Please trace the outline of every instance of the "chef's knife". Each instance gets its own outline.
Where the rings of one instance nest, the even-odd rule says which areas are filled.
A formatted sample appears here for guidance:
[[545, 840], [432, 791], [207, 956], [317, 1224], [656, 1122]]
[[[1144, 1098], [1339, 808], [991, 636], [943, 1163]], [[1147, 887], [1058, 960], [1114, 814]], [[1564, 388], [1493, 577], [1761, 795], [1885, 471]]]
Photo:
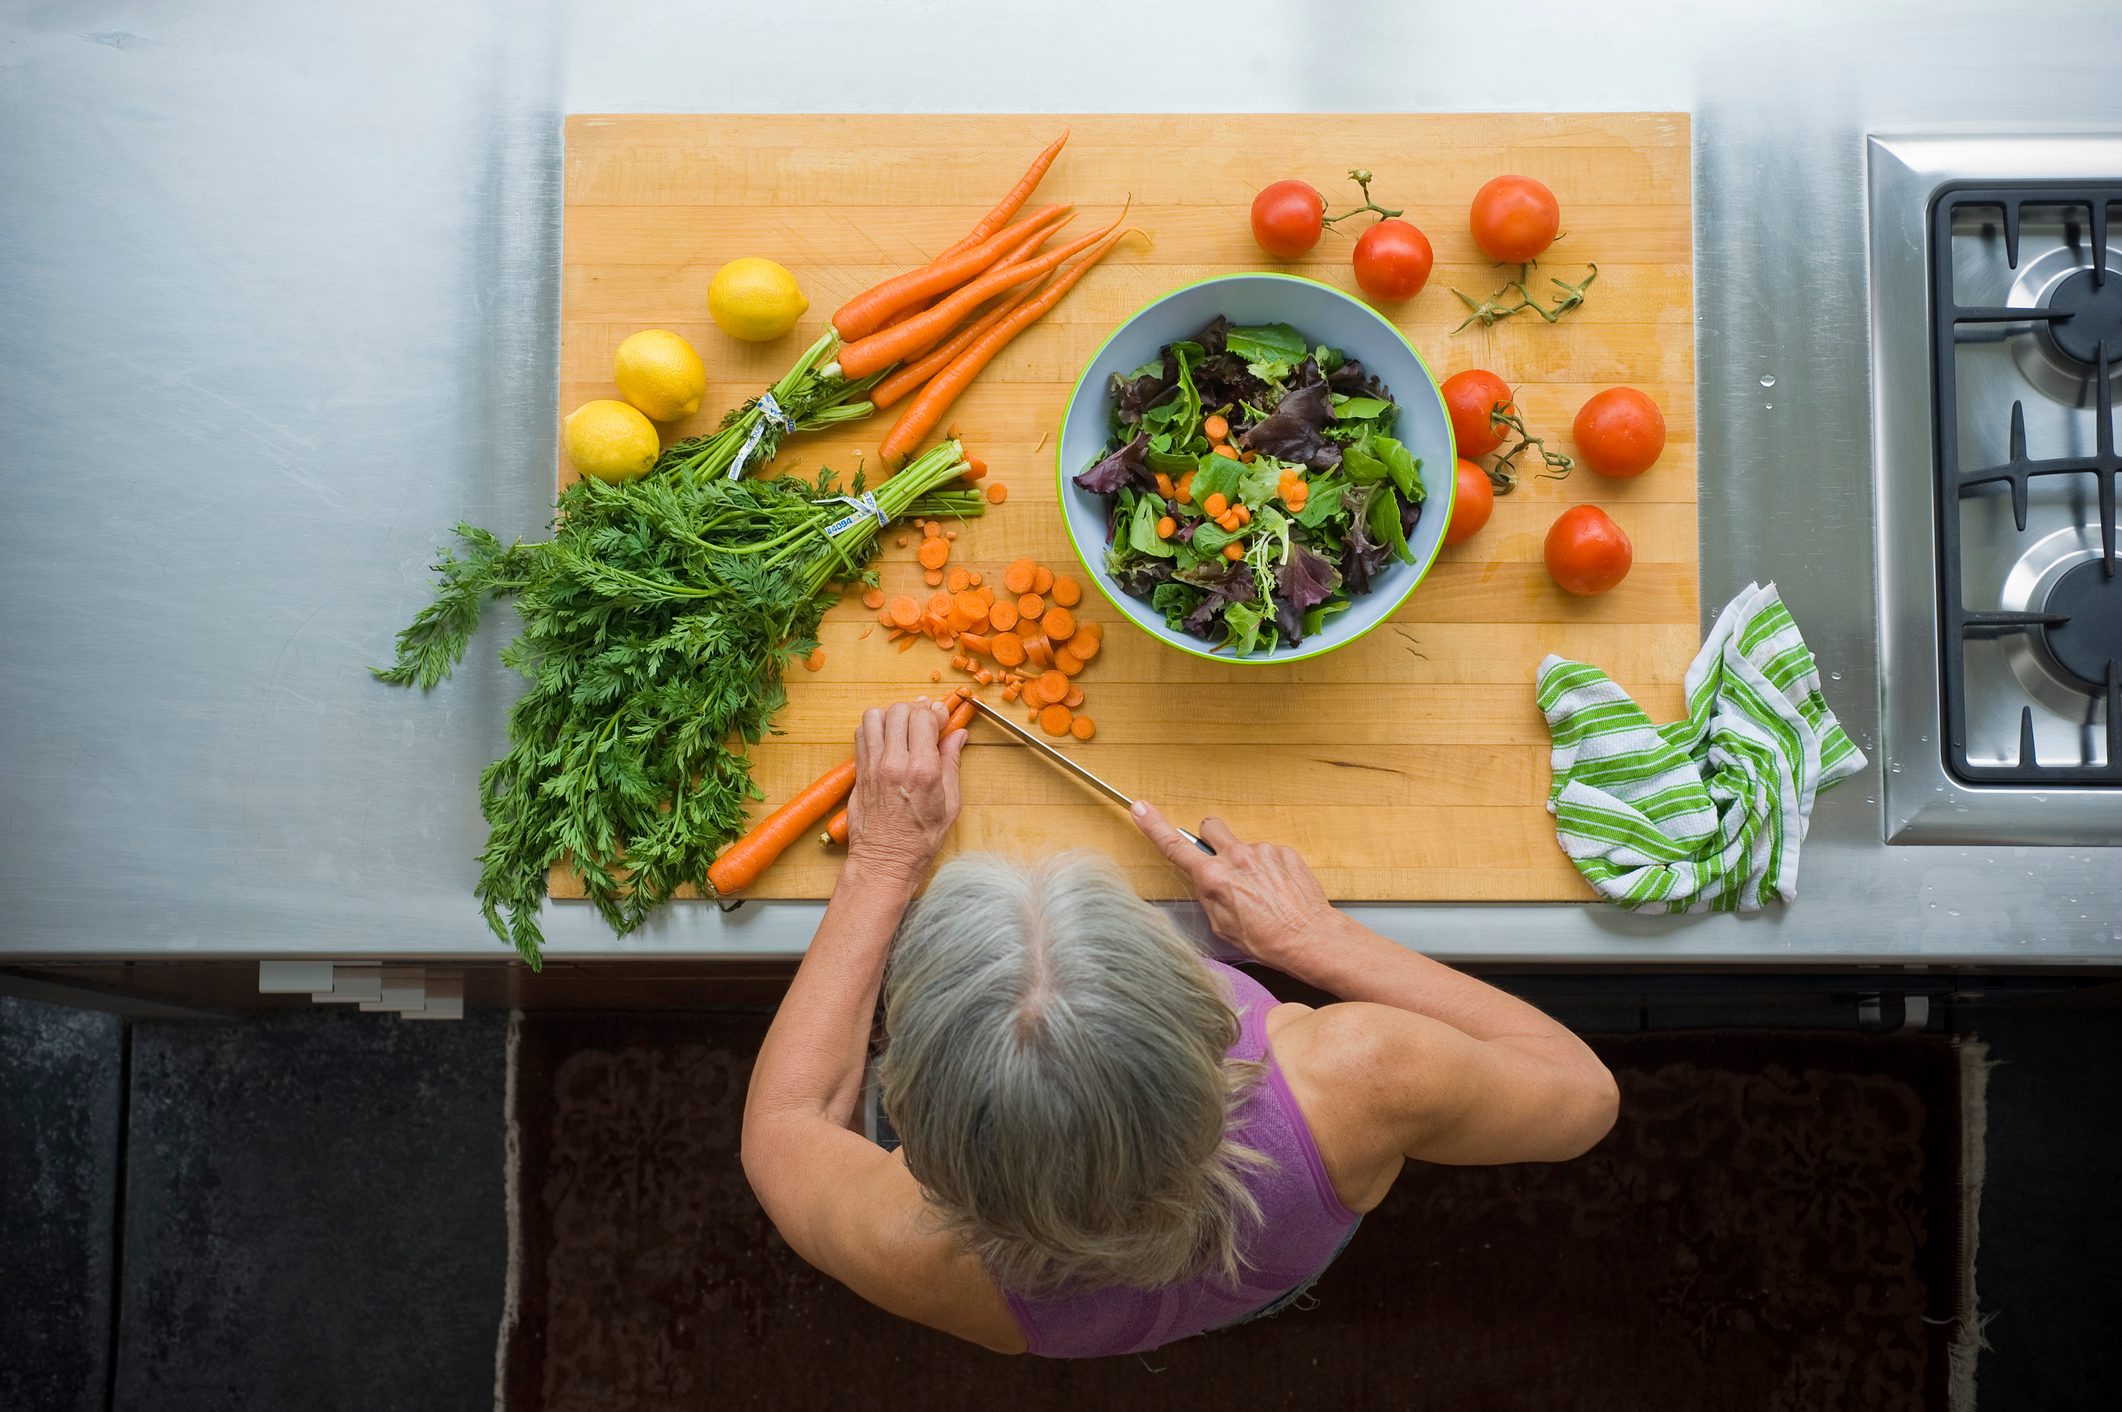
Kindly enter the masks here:
[[[976, 696], [970, 702], [981, 715], [1018, 740], [1059, 765], [1110, 799], [1131, 810], [1134, 802], [1132, 798], [1111, 785], [1066, 754], [1056, 749]], [[1178, 832], [1201, 851], [1213, 855], [1215, 850], [1195, 833], [1174, 825]]]

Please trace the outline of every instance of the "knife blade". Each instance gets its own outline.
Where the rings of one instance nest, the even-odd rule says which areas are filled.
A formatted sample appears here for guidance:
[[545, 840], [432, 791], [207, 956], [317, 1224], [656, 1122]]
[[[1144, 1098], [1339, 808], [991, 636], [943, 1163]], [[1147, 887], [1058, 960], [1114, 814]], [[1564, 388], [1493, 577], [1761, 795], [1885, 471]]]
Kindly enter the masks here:
[[[969, 698], [976, 711], [1008, 734], [1061, 767], [1111, 800], [1131, 810], [1135, 800], [1110, 784], [1068, 755], [1056, 749], [981, 699]], [[1178, 832], [1202, 852], [1213, 855], [1216, 851], [1194, 832], [1175, 825]]]

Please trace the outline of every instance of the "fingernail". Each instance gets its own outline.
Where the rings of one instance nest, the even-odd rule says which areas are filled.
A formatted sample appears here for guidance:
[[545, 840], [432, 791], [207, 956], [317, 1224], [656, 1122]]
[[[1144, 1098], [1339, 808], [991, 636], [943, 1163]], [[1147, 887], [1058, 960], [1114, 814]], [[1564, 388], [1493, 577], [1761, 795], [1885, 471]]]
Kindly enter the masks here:
[[1131, 805], [1131, 812], [1138, 817], [1147, 815], [1149, 807], [1146, 801], [1138, 800]]

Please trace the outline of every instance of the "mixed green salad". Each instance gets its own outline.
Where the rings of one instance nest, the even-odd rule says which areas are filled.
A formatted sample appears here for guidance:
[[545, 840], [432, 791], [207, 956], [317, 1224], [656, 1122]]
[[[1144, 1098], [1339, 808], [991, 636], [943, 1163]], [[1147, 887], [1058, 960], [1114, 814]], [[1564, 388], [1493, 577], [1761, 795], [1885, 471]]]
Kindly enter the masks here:
[[1300, 643], [1369, 588], [1390, 557], [1414, 561], [1406, 540], [1423, 511], [1421, 461], [1392, 436], [1399, 410], [1391, 392], [1355, 361], [1286, 325], [1234, 326], [1221, 316], [1193, 337], [1166, 345], [1157, 358], [1111, 380], [1110, 442], [1074, 483], [1109, 500], [1106, 569], [1124, 591], [1147, 600], [1169, 625], [1239, 657]]

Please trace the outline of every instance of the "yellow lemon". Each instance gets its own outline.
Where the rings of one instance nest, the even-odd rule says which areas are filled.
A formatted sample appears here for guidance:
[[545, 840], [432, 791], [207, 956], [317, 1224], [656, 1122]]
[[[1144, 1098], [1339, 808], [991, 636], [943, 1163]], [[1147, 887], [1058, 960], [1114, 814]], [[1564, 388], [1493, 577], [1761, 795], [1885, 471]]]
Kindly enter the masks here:
[[581, 474], [609, 482], [631, 481], [646, 474], [658, 458], [660, 447], [657, 429], [641, 411], [624, 402], [603, 399], [586, 402], [563, 420], [564, 447], [570, 461]]
[[774, 261], [758, 257], [745, 257], [727, 263], [714, 275], [708, 290], [708, 309], [716, 324], [728, 335], [746, 341], [762, 342], [778, 338], [789, 332], [809, 306], [792, 273]]
[[616, 352], [614, 378], [623, 398], [654, 421], [667, 422], [678, 420], [699, 411], [706, 388], [706, 372], [698, 353], [682, 336], [666, 330], [655, 329], [635, 333], [623, 341]]

